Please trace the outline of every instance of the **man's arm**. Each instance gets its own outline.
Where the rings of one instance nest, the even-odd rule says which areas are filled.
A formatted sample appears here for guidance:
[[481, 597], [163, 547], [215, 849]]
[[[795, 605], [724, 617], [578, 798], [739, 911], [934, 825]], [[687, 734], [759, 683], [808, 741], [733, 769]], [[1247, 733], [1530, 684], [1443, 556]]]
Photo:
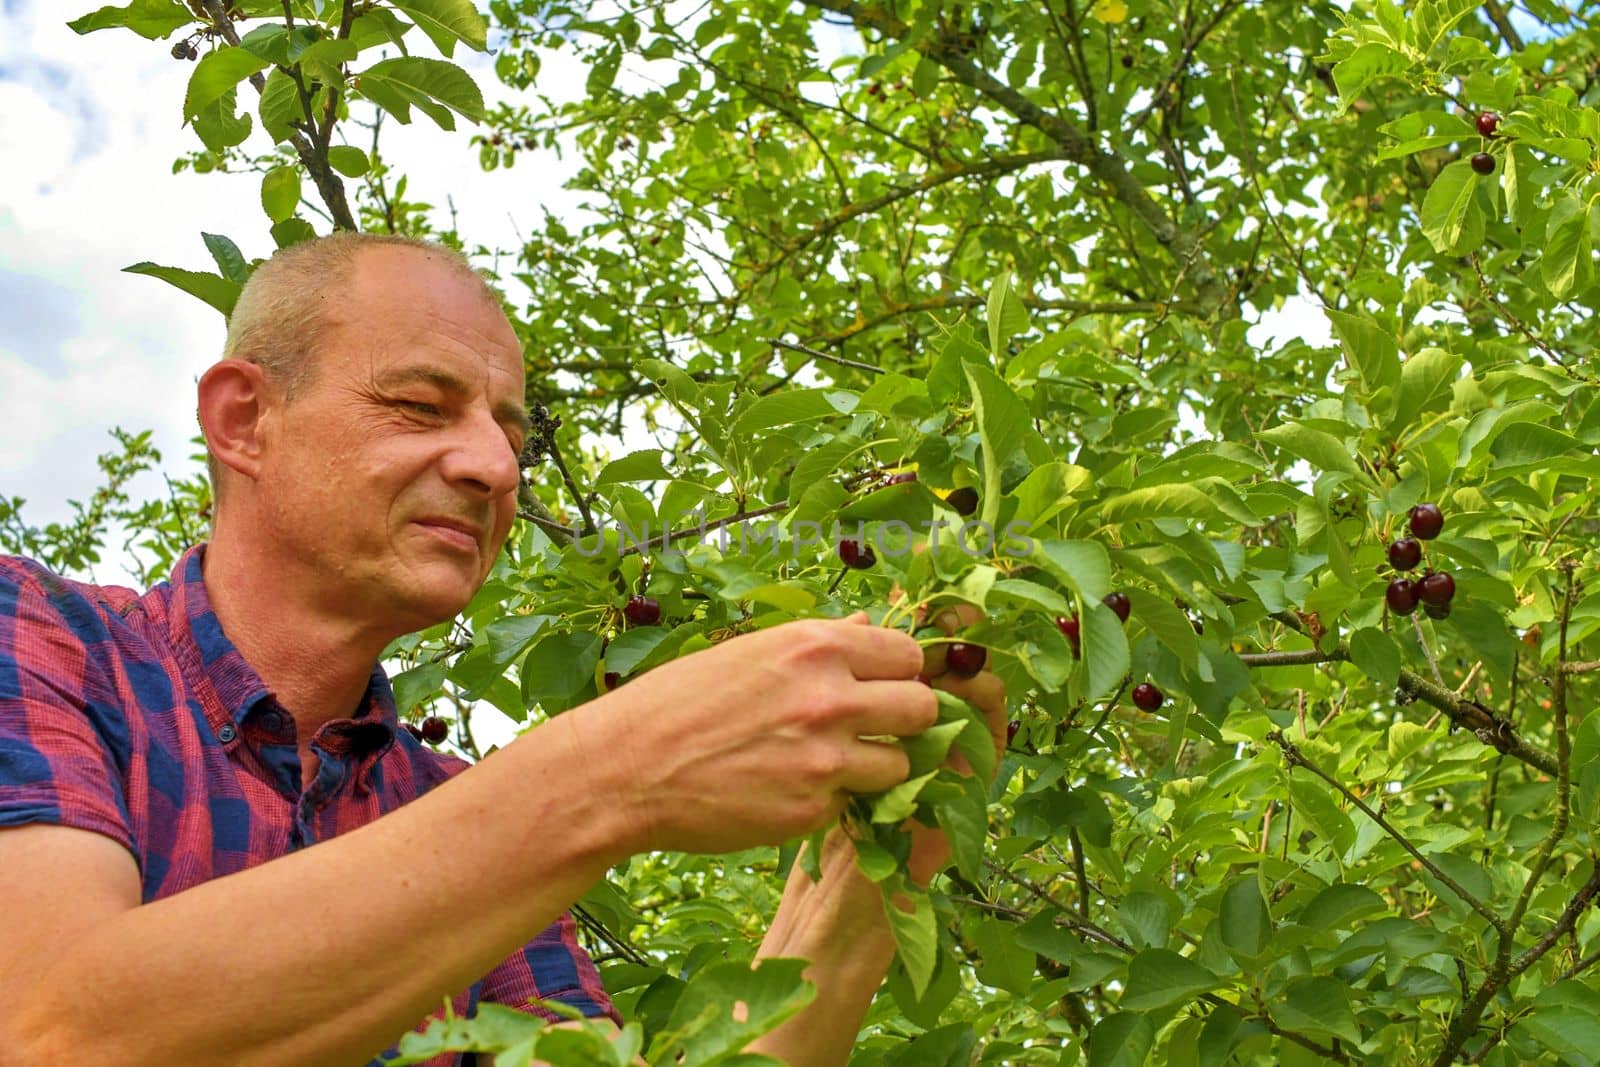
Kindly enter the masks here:
[[[485, 761], [368, 825], [307, 849], [141, 907], [139, 875], [131, 855], [108, 838], [82, 830], [36, 825], [0, 832], [0, 893], [13, 922], [0, 930], [0, 1045], [26, 1063], [109, 1062], [131, 1067], [169, 1063], [348, 1067], [370, 1061], [437, 1007], [441, 995], [467, 988], [549, 923], [631, 850], [615, 799], [619, 784], [593, 778], [597, 764], [577, 741], [582, 716], [574, 713], [541, 726]], [[563, 787], [530, 789], [530, 783], [555, 783]]]
[[[559, 716], [398, 810], [329, 841], [143, 906], [136, 864], [122, 847], [86, 831], [50, 826], [0, 830], [0, 897], [8, 912], [0, 926], [0, 1047], [30, 1063], [109, 1062], [128, 1067], [150, 1064], [352, 1067], [379, 1055], [449, 995], [469, 986], [541, 930], [622, 858], [649, 849], [723, 853], [801, 836], [836, 819], [849, 792], [880, 792], [905, 779], [910, 765], [901, 749], [862, 738], [920, 733], [937, 719], [937, 701], [914, 679], [923, 655], [908, 635], [869, 625], [863, 612], [843, 620], [807, 620], [746, 634], [657, 668], [645, 679]], [[750, 691], [768, 695], [751, 708]], [[0, 707], [26, 716], [26, 705]]]

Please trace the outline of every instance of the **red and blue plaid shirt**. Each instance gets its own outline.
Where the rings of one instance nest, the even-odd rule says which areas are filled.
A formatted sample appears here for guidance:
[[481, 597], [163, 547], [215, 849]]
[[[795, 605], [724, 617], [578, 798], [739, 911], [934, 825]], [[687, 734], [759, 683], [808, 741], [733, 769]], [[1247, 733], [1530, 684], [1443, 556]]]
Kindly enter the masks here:
[[[311, 744], [321, 761], [315, 782], [303, 789], [293, 721], [224, 633], [210, 605], [202, 576], [203, 545], [191, 549], [177, 562], [172, 579], [145, 592], [71, 582], [26, 559], [0, 556], [0, 828], [36, 823], [70, 826], [106, 834], [130, 849], [142, 874], [142, 901], [148, 903], [351, 831], [414, 799], [471, 766], [463, 760], [429, 750], [399, 727], [392, 691], [381, 666], [375, 667], [365, 699], [353, 716], [324, 724]], [[528, 1009], [528, 997], [564, 1002], [591, 1016], [618, 1017], [567, 913], [453, 1001], [456, 1017], [471, 1017], [482, 1002]], [[462, 1057], [447, 1054], [428, 1067], [454, 1067]], [[445, 1012], [441, 1009], [418, 1024], [418, 1031]]]

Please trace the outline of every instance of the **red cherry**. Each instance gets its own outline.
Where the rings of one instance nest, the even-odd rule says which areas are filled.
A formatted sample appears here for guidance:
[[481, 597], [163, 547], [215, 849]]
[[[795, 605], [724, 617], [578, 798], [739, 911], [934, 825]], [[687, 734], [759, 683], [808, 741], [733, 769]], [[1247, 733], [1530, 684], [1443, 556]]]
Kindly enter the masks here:
[[1123, 593], [1114, 591], [1106, 595], [1103, 599], [1103, 603], [1111, 609], [1118, 617], [1121, 622], [1125, 624], [1130, 617], [1131, 605], [1127, 596]]
[[964, 517], [970, 516], [977, 510], [979, 499], [976, 489], [969, 487], [961, 487], [951, 491], [946, 498], [946, 503]]
[[1061, 632], [1068, 638], [1073, 650], [1074, 654], [1080, 653], [1080, 635], [1081, 629], [1079, 619], [1075, 616], [1070, 618], [1057, 617], [1056, 622]]
[[1449, 604], [1455, 593], [1455, 582], [1450, 574], [1443, 572], [1436, 572], [1425, 575], [1417, 584], [1419, 599], [1425, 604], [1437, 606]]
[[840, 559], [848, 566], [855, 569], [866, 569], [871, 567], [876, 563], [875, 554], [870, 546], [853, 540], [844, 540], [839, 543], [837, 551]]
[[1388, 584], [1385, 595], [1389, 610], [1395, 614], [1403, 616], [1413, 614], [1418, 604], [1418, 591], [1415, 583], [1407, 579], [1396, 579]]
[[420, 731], [423, 739], [434, 744], [441, 743], [447, 739], [449, 732], [448, 723], [443, 718], [436, 716], [429, 716], [423, 720]]
[[620, 684], [621, 678], [619, 672], [609, 671], [604, 673], [604, 684], [607, 691], [615, 688]]
[[624, 613], [629, 622], [634, 625], [643, 626], [655, 625], [661, 619], [661, 608], [658, 601], [651, 597], [640, 594], [632, 597], [626, 604], [624, 608]]
[[1014, 744], [1016, 736], [1019, 731], [1021, 724], [1019, 720], [1010, 720], [1007, 726], [1007, 746]]
[[1409, 528], [1412, 535], [1420, 540], [1432, 540], [1438, 536], [1444, 523], [1442, 512], [1434, 503], [1421, 503], [1412, 508], [1409, 513]]
[[1390, 564], [1397, 570], [1405, 571], [1413, 569], [1421, 562], [1422, 550], [1420, 543], [1416, 540], [1409, 538], [1402, 538], [1391, 543], [1388, 547], [1387, 553]]
[[1425, 603], [1423, 606], [1425, 613], [1430, 617], [1436, 619], [1442, 619], [1448, 617], [1451, 611], [1451, 607], [1449, 603], [1439, 604]]
[[1164, 696], [1158, 687], [1149, 682], [1143, 682], [1134, 687], [1131, 694], [1132, 700], [1137, 707], [1146, 712], [1153, 712], [1159, 709], [1164, 701]]
[[419, 742], [425, 739], [421, 730], [413, 723], [407, 722], [403, 724], [406, 731]]
[[885, 481], [885, 486], [890, 486], [898, 484], [912, 483], [917, 481], [917, 473], [913, 471], [894, 474]]
[[1483, 111], [1476, 117], [1476, 127], [1480, 136], [1487, 138], [1495, 136], [1502, 117], [1494, 111]]
[[987, 651], [985, 646], [962, 642], [956, 642], [949, 645], [946, 652], [946, 667], [951, 673], [963, 678], [969, 678], [980, 672], [986, 663]]
[[1469, 161], [1473, 170], [1481, 175], [1488, 175], [1493, 173], [1496, 165], [1494, 157], [1488, 153], [1480, 152], [1474, 154]]

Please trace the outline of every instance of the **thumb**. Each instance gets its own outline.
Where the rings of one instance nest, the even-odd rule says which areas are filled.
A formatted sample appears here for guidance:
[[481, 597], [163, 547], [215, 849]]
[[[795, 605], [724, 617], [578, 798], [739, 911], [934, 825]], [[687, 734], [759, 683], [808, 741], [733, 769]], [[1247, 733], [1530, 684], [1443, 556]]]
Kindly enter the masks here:
[[859, 610], [843, 618], [839, 621], [849, 624], [870, 624], [870, 617], [867, 611], [863, 610]]

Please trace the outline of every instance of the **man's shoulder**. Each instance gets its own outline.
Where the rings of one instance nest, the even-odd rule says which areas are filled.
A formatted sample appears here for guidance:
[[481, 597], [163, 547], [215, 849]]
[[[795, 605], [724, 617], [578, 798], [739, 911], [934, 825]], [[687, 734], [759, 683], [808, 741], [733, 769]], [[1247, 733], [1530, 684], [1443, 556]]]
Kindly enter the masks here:
[[144, 595], [129, 588], [112, 585], [100, 585], [69, 578], [30, 558], [11, 555], [0, 555], [0, 618], [13, 624], [0, 629], [0, 633], [15, 630], [17, 623], [24, 622], [31, 626], [58, 627], [68, 630], [85, 642], [103, 638], [107, 619], [124, 617], [140, 608]]
[[418, 797], [426, 792], [472, 767], [474, 763], [450, 752], [438, 750], [428, 744], [414, 738], [402, 727], [396, 730], [394, 746], [405, 754]]

